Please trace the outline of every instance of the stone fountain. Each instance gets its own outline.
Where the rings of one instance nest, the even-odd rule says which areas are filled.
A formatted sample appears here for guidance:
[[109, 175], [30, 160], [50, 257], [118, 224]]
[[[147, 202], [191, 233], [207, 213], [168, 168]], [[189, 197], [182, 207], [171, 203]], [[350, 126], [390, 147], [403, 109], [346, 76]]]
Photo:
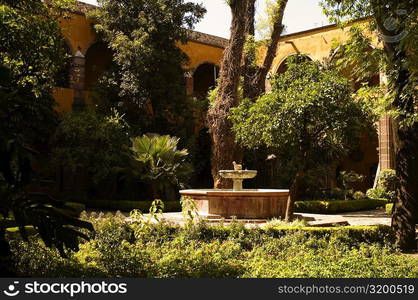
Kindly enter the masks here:
[[203, 217], [215, 219], [218, 218], [228, 218], [235, 217], [239, 219], [257, 219], [284, 218], [285, 214], [287, 201], [289, 194], [289, 190], [275, 189], [243, 189], [242, 180], [254, 178], [258, 172], [254, 170], [242, 170], [242, 166], [233, 162], [234, 170], [224, 170], [218, 171], [221, 177], [233, 180], [233, 189], [201, 189], [181, 190], [180, 194], [191, 198], [195, 203], [199, 214]]

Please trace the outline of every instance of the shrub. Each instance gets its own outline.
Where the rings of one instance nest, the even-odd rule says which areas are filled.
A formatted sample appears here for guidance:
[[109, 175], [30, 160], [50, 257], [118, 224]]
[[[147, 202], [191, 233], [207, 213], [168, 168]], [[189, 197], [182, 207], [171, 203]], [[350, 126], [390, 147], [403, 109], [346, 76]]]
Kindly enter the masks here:
[[335, 189], [331, 189], [331, 191], [329, 193], [329, 198], [332, 199], [343, 199], [345, 195], [345, 193], [342, 189], [338, 188], [333, 188]]
[[34, 277], [51, 277], [55, 278], [70, 277], [74, 278], [89, 277], [106, 277], [107, 275], [96, 268], [92, 268], [85, 264], [80, 263], [73, 259], [65, 259], [60, 256], [57, 250], [46, 248], [39, 238], [31, 237], [28, 242], [22, 241], [17, 233], [12, 236], [16, 237], [9, 242], [12, 250], [12, 259], [14, 262], [14, 268], [18, 276], [23, 277], [29, 276]]
[[381, 200], [385, 199], [386, 202], [392, 198], [392, 194], [391, 193], [387, 193], [384, 189], [380, 187], [377, 187], [373, 189], [369, 189], [366, 193], [367, 197], [371, 199], [381, 199]]
[[176, 200], [177, 196], [174, 192], [183, 187], [192, 171], [191, 165], [186, 161], [189, 152], [185, 149], [178, 151], [177, 146], [180, 139], [169, 136], [150, 135], [146, 135], [132, 139], [132, 148], [133, 158], [136, 163], [132, 165], [131, 176], [151, 185], [153, 199]]
[[378, 186], [382, 188], [387, 191], [395, 191], [399, 180], [396, 174], [396, 171], [391, 169], [385, 169], [381, 171], [380, 172], [378, 178]]
[[394, 254], [391, 250], [375, 245], [370, 245], [362, 244], [355, 248], [346, 247], [336, 240], [313, 239], [300, 243], [298, 235], [294, 235], [282, 239], [272, 240], [262, 245], [258, 246], [246, 256], [244, 277], [257, 278], [350, 278], [362, 278], [366, 277], [377, 278], [387, 278], [409, 276], [415, 276], [417, 269], [417, 261]]
[[[89, 208], [100, 209], [104, 210], [115, 211], [120, 210], [118, 211], [128, 212], [137, 209], [143, 212], [148, 212], [152, 204], [152, 201], [130, 201], [108, 200], [91, 200], [89, 201], [84, 201], [85, 205]], [[164, 212], [177, 212], [181, 211], [181, 205], [179, 201], [168, 201], [164, 203]]]
[[386, 199], [390, 201], [395, 201], [396, 189], [398, 183], [398, 179], [395, 170], [387, 169], [381, 171], [378, 176], [378, 183], [376, 188], [367, 191], [368, 197], [376, 199], [378, 198], [382, 198]]
[[62, 166], [73, 172], [86, 171], [95, 184], [111, 175], [110, 174], [114, 173], [116, 168], [119, 168], [126, 164], [126, 160], [128, 151], [129, 139], [127, 131], [127, 126], [122, 117], [115, 111], [108, 117], [101, 115], [91, 108], [80, 112], [73, 112], [64, 114], [63, 118], [55, 134], [53, 141], [53, 160], [57, 166]]
[[10, 237], [15, 265], [20, 276], [55, 277], [155, 277], [163, 278], [172, 277], [184, 278], [189, 277], [330, 277], [410, 277], [415, 278], [418, 274], [418, 260], [400, 255], [393, 249], [385, 247], [394, 241], [394, 234], [390, 226], [305, 227], [292, 227], [246, 228], [243, 223], [235, 222], [229, 226], [218, 225], [210, 226], [202, 222], [182, 227], [175, 226], [162, 222], [156, 224], [135, 222], [128, 224], [121, 215], [90, 218], [96, 229], [96, 233], [89, 242], [82, 244], [79, 251], [66, 260], [59, 257], [56, 251], [46, 249], [34, 236], [29, 244], [23, 243], [20, 239]]
[[341, 182], [343, 189], [344, 195], [344, 199], [348, 200], [346, 199], [353, 197], [354, 192], [353, 192], [352, 188], [355, 183], [359, 182], [364, 180], [364, 176], [356, 173], [352, 171], [348, 172], [343, 170], [340, 174], [339, 178]]
[[386, 213], [390, 214], [391, 215], [392, 215], [394, 204], [392, 203], [388, 203], [390, 204], [386, 204], [385, 209]]
[[344, 212], [350, 212], [366, 210], [375, 209], [378, 207], [384, 206], [387, 202], [385, 200], [367, 199], [362, 200], [351, 200], [319, 201], [299, 201], [295, 202], [295, 212], [316, 213], [323, 213], [328, 214]]
[[360, 191], [356, 191], [353, 195], [353, 199], [356, 200], [365, 200], [367, 198], [365, 194], [364, 193]]

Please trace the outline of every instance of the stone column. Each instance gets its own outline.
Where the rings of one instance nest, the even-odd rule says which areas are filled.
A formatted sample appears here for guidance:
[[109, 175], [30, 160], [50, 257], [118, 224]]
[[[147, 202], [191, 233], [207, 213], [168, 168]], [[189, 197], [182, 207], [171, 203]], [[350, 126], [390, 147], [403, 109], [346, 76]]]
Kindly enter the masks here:
[[186, 88], [187, 94], [188, 96], [192, 96], [194, 91], [194, 80], [193, 75], [194, 73], [192, 69], [188, 70], [187, 69], [184, 73], [185, 80], [186, 84]]
[[77, 110], [82, 109], [85, 105], [84, 95], [85, 81], [85, 66], [86, 60], [84, 55], [78, 50], [73, 57], [73, 63], [71, 75], [71, 86], [74, 90], [73, 110]]
[[[395, 169], [395, 149], [394, 145], [393, 124], [393, 120], [389, 115], [385, 114], [378, 122], [379, 146], [379, 158], [380, 170], [389, 169]], [[385, 84], [387, 83], [387, 79], [385, 74], [381, 72], [380, 79], [381, 85]]]
[[393, 129], [392, 118], [388, 115], [384, 115], [379, 121], [379, 161], [381, 170], [388, 169], [395, 169], [395, 156], [393, 136]]

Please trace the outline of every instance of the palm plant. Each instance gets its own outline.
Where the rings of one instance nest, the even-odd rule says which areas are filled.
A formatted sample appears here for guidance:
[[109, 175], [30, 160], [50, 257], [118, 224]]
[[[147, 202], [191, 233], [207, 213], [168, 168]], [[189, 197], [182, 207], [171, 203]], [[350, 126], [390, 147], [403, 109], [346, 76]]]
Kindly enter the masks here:
[[154, 135], [145, 135], [141, 137], [132, 138], [132, 152], [135, 163], [133, 171], [136, 178], [150, 185], [152, 196], [155, 199], [160, 199], [164, 196], [171, 198], [168, 194], [172, 194], [173, 188], [183, 188], [187, 179], [191, 172], [191, 166], [187, 161], [188, 152], [186, 149], [178, 150], [178, 145], [179, 139], [174, 137]]

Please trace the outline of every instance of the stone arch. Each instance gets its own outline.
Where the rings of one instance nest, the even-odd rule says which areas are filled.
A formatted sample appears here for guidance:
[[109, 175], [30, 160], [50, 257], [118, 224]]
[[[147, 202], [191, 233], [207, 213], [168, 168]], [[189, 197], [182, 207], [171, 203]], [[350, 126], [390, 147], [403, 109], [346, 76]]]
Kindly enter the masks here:
[[287, 69], [287, 64], [290, 58], [298, 55], [301, 59], [301, 61], [313, 61], [313, 60], [308, 54], [302, 53], [295, 53], [291, 54], [282, 59], [279, 64], [278, 63], [276, 67], [274, 70], [273, 74], [280, 74], [284, 73]]
[[219, 75], [220, 67], [215, 64], [211, 62], [207, 61], [208, 62], [203, 62], [198, 65], [194, 70], [193, 75], [193, 96], [199, 99], [202, 99], [206, 97], [209, 90], [213, 89], [216, 85], [216, 82]]
[[[362, 83], [365, 83], [370, 86], [379, 86], [381, 82], [380, 74], [378, 73], [375, 74], [369, 78], [364, 82], [356, 82], [355, 78], [352, 78], [352, 77], [349, 70], [342, 72], [342, 75], [353, 80], [353, 87], [356, 91], [357, 90], [361, 87]], [[328, 61], [331, 65], [335, 64], [338, 57], [343, 51], [346, 44], [341, 44], [336, 48], [332, 50], [331, 49], [330, 55], [328, 59]], [[370, 44], [369, 47], [370, 50], [375, 49], [377, 48], [374, 45]]]
[[85, 89], [88, 90], [92, 89], [96, 84], [98, 80], [105, 70], [108, 68], [112, 61], [112, 52], [104, 42], [99, 41], [92, 44], [85, 52]]
[[[353, 171], [364, 176], [364, 179], [356, 184], [355, 188], [364, 192], [373, 186], [375, 178], [377, 167], [379, 163], [379, 154], [378, 150], [379, 144], [379, 138], [377, 130], [373, 132], [363, 132], [358, 142], [359, 142], [356, 148], [351, 149], [347, 157], [339, 163], [338, 169], [341, 171]], [[332, 67], [335, 63], [341, 53], [342, 54], [346, 44], [342, 44], [331, 51], [328, 61]], [[362, 83], [358, 82], [353, 78], [351, 72], [347, 70], [340, 73], [352, 81], [352, 86], [354, 90], [358, 90]], [[380, 74], [375, 74], [364, 82], [371, 86], [376, 86], [380, 85]], [[374, 45], [370, 45], [370, 49], [374, 49]]]
[[96, 38], [94, 38], [94, 39], [88, 42], [84, 48], [83, 50], [81, 47], [78, 47], [78, 50], [84, 55], [82, 56], [86, 56], [88, 51], [89, 51], [91, 47], [97, 44], [104, 43], [104, 42]]

